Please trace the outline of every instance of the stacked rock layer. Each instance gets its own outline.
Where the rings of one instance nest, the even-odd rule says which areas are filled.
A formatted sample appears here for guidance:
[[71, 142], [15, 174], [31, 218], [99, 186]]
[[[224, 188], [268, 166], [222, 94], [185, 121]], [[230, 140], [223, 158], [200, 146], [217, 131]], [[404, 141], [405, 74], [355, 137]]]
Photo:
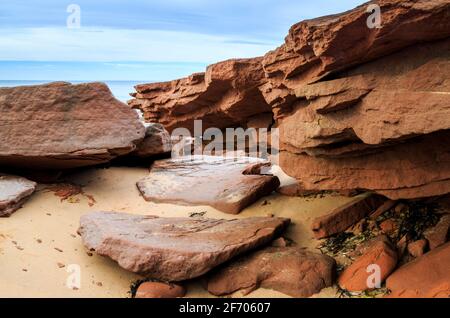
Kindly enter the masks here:
[[230, 60], [209, 66], [205, 72], [170, 82], [138, 85], [129, 104], [143, 111], [147, 121], [159, 121], [170, 131], [178, 127], [192, 129], [194, 120], [203, 119], [203, 128], [249, 127], [278, 128], [280, 133], [280, 165], [287, 174], [296, 178], [302, 190], [373, 190], [392, 199], [406, 199], [442, 195], [450, 192], [450, 73], [450, 3], [444, 0], [418, 1], [381, 0], [377, 2], [381, 10], [381, 26], [371, 28], [367, 22], [373, 12], [368, 12], [369, 2], [345, 13], [300, 22], [292, 27], [283, 45], [261, 57], [252, 59]]

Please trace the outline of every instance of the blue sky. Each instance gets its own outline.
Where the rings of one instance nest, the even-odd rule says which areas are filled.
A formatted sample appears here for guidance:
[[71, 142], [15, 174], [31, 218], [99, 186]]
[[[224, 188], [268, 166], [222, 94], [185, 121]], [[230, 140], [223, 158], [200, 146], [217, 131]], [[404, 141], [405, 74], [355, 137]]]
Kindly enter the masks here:
[[[348, 10], [364, 2], [360, 0], [206, 0], [69, 0], [12, 1], [0, 0], [0, 80], [123, 80], [160, 81], [181, 77], [197, 71], [204, 71], [205, 65], [229, 58], [259, 56], [282, 44], [290, 26], [302, 20]], [[70, 14], [66, 11], [69, 4], [77, 4], [81, 9], [81, 29], [68, 29], [65, 22]]]

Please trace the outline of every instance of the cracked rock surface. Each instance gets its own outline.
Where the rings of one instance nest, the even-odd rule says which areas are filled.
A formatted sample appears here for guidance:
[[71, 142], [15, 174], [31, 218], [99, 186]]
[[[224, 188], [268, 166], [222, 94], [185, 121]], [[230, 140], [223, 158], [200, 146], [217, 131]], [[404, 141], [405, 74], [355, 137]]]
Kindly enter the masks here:
[[263, 196], [268, 195], [278, 188], [280, 183], [277, 177], [270, 175], [259, 175], [262, 165], [269, 164], [268, 162], [260, 159], [247, 157], [193, 156], [184, 158], [163, 160], [158, 161], [153, 164], [149, 176], [139, 181], [137, 185], [144, 198], [148, 201], [163, 203], [171, 203], [187, 205], [209, 205], [225, 213], [236, 214]]
[[282, 218], [254, 217], [238, 220], [211, 219], [198, 217], [192, 218], [167, 218], [152, 216], [133, 215], [113, 212], [95, 212], [81, 216], [79, 232], [86, 247], [100, 255], [107, 256], [116, 261], [122, 267], [130, 271], [146, 275], [151, 278], [163, 281], [181, 281], [198, 277], [219, 265], [240, 254], [269, 242], [283, 231], [291, 223], [289, 219]]

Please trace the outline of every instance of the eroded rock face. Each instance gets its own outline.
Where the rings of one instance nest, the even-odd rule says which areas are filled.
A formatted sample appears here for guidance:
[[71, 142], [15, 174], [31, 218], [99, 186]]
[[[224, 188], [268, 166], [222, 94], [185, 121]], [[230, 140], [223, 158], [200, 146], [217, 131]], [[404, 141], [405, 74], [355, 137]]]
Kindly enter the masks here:
[[137, 149], [132, 154], [141, 158], [146, 158], [159, 155], [170, 153], [172, 149], [172, 144], [170, 135], [161, 124], [152, 123], [146, 125], [146, 131], [144, 140], [138, 144]]
[[239, 290], [243, 290], [248, 293], [260, 287], [279, 291], [293, 297], [308, 297], [333, 284], [335, 265], [335, 261], [330, 257], [321, 254], [313, 253], [297, 247], [269, 247], [262, 250], [240, 258], [214, 273], [208, 278], [207, 287], [208, 291], [213, 294], [218, 296], [230, 294]]
[[19, 177], [8, 175], [0, 175], [0, 217], [5, 217], [9, 216], [18, 209], [22, 206], [22, 205], [27, 199], [35, 190], [37, 184], [34, 182], [21, 177]]
[[197, 73], [185, 78], [170, 82], [146, 84], [135, 86], [136, 93], [132, 94], [135, 98], [128, 102], [130, 106], [140, 109], [144, 112], [145, 119], [149, 122], [158, 122], [164, 125], [170, 132], [175, 128], [180, 127], [189, 129], [193, 132], [193, 120], [202, 119], [204, 129], [211, 127], [224, 128], [238, 126], [255, 115], [266, 113], [271, 114], [271, 108], [266, 102], [258, 88], [264, 80], [264, 74], [261, 62], [262, 58], [244, 59], [229, 60], [208, 66], [206, 73]]
[[134, 151], [136, 143], [140, 142], [144, 136], [144, 127], [139, 120], [137, 113], [114, 98], [106, 85], [102, 83], [94, 83], [74, 85], [67, 83], [52, 83], [43, 85], [6, 88], [0, 88], [0, 165], [40, 169], [48, 169], [71, 168], [96, 164], [107, 162], [113, 158]]
[[221, 220], [202, 218], [162, 218], [155, 216], [142, 216], [111, 212], [95, 212], [81, 216], [79, 232], [86, 247], [100, 255], [107, 256], [116, 261], [122, 267], [130, 271], [146, 275], [151, 278], [163, 281], [181, 281], [197, 277], [207, 272], [213, 268], [238, 255], [267, 243], [280, 234], [288, 225], [291, 220], [280, 218], [248, 218], [240, 220]]
[[[444, 194], [450, 191], [450, 169], [446, 146], [450, 137], [449, 95], [450, 89], [446, 74], [450, 73], [449, 50], [450, 24], [449, 20], [450, 4], [446, 1], [401, 1], [388, 0], [376, 2], [381, 7], [382, 28], [367, 28], [366, 21], [369, 15], [366, 4], [342, 14], [305, 21], [293, 26], [283, 46], [265, 56], [263, 63], [268, 79], [263, 92], [266, 99], [272, 106], [280, 133], [281, 148], [285, 151], [282, 155], [281, 166], [288, 174], [299, 179], [305, 190], [328, 190], [371, 189], [394, 199], [423, 197]], [[430, 147], [425, 144], [431, 140], [436, 143]], [[422, 139], [414, 137], [433, 134]], [[413, 151], [420, 155], [414, 160]]]
[[[356, 68], [348, 72], [341, 78], [304, 86], [296, 92], [305, 105], [279, 122], [280, 138], [286, 151], [282, 156], [281, 165], [287, 173], [301, 180], [305, 189], [348, 189], [357, 188], [372, 189], [393, 199], [422, 197], [447, 193], [450, 188], [450, 167], [447, 148], [450, 137], [449, 95], [450, 87], [445, 75], [450, 71], [450, 63], [448, 63], [450, 40], [437, 42], [414, 47]], [[322, 114], [318, 111], [323, 104], [332, 105], [330, 98], [346, 99], [347, 94], [353, 95], [355, 88], [367, 92], [362, 96], [338, 111]], [[352, 176], [350, 181], [346, 174], [351, 170]], [[294, 159], [297, 164], [287, 164]], [[423, 135], [421, 138], [410, 138]], [[415, 159], [412, 152], [418, 155]], [[320, 171], [314, 170], [320, 167]]]
[[386, 283], [386, 287], [392, 292], [388, 297], [399, 298], [446, 298], [450, 297], [450, 242], [429, 252], [409, 263], [401, 267], [388, 277]]
[[303, 187], [310, 190], [335, 189], [352, 189], [356, 188], [371, 189], [394, 200], [426, 197], [447, 194], [450, 190], [450, 159], [447, 152], [450, 150], [449, 135], [447, 131], [415, 138], [411, 141], [388, 147], [378, 153], [342, 158], [318, 158], [303, 154], [296, 154], [285, 151], [280, 154], [280, 165], [286, 173], [299, 179]]
[[[324, 81], [302, 86], [295, 91], [297, 99], [307, 107], [300, 107], [280, 122], [280, 137], [285, 144], [301, 152], [320, 157], [339, 157], [375, 151], [378, 147], [391, 142], [443, 130], [450, 129], [450, 123], [448, 119], [450, 112], [448, 93], [450, 89], [450, 83], [446, 80], [450, 67], [448, 60], [450, 53], [450, 39], [427, 44], [418, 45], [388, 56], [354, 68], [344, 73], [335, 74], [336, 79]], [[418, 104], [427, 104], [426, 108], [418, 107]], [[345, 146], [338, 146], [345, 142]]]
[[270, 79], [272, 88], [283, 90], [319, 80], [331, 73], [384, 56], [419, 42], [431, 41], [446, 38], [449, 34], [448, 10], [449, 6], [448, 1], [442, 0], [433, 1], [421, 0], [400, 1], [396, 0], [380, 0], [375, 3], [380, 6], [382, 17], [382, 28], [370, 28], [366, 25], [371, 12], [367, 13], [369, 3], [364, 4], [352, 10], [342, 13], [303, 21], [291, 27], [283, 45], [265, 56], [263, 63], [266, 73]]
[[193, 120], [204, 117], [205, 127], [252, 127], [255, 122], [263, 126], [280, 128], [280, 168], [299, 181], [296, 192], [328, 190], [347, 191], [358, 189], [373, 190], [394, 200], [426, 197], [447, 194], [450, 190], [450, 160], [449, 156], [450, 124], [450, 85], [447, 77], [450, 72], [450, 3], [445, 0], [379, 0], [382, 28], [368, 28], [367, 21], [372, 12], [367, 12], [369, 2], [345, 13], [300, 22], [292, 27], [283, 45], [262, 58], [228, 61], [212, 65], [205, 74], [195, 74], [189, 78], [172, 82], [138, 86], [136, 97], [130, 104], [142, 109], [149, 120], [161, 119], [171, 127], [192, 127]]
[[236, 214], [263, 196], [268, 195], [278, 188], [280, 183], [277, 177], [270, 175], [259, 175], [261, 166], [268, 162], [256, 158], [242, 157], [198, 156], [182, 158], [156, 161], [151, 168], [149, 175], [137, 183], [137, 187], [147, 201], [163, 203], [171, 203], [187, 205], [208, 205], [227, 213]]

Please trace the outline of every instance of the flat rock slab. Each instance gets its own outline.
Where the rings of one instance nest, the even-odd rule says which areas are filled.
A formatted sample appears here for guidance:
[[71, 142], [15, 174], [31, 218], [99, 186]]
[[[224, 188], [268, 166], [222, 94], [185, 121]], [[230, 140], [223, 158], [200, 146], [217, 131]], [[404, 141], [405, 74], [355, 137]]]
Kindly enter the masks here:
[[190, 279], [200, 276], [213, 268], [242, 253], [267, 243], [280, 234], [290, 223], [290, 219], [278, 218], [248, 218], [240, 220], [228, 220], [201, 218], [162, 218], [155, 216], [146, 216], [134, 215], [112, 212], [95, 212], [81, 216], [79, 232], [82, 237], [85, 246], [100, 255], [107, 256], [118, 262], [120, 266], [130, 271], [163, 281], [181, 281]]
[[225, 213], [236, 214], [263, 196], [268, 195], [278, 188], [280, 183], [277, 177], [270, 175], [258, 175], [261, 166], [269, 163], [261, 159], [244, 157], [196, 156], [158, 161], [151, 167], [150, 175], [139, 181], [137, 185], [145, 200], [160, 203], [170, 203], [186, 205], [209, 205]]
[[207, 288], [210, 293], [218, 296], [230, 294], [239, 290], [243, 290], [248, 293], [260, 287], [271, 289], [281, 292], [294, 297], [308, 297], [333, 284], [333, 280], [335, 269], [335, 261], [331, 257], [317, 253], [313, 253], [297, 247], [269, 247], [260, 251], [241, 257], [235, 261], [213, 273], [208, 279]]
[[14, 212], [19, 209], [26, 199], [34, 192], [36, 187], [36, 183], [21, 177], [6, 175], [0, 175], [0, 217], [10, 216]]
[[74, 85], [68, 83], [59, 82], [43, 85], [15, 87], [9, 88], [0, 88], [0, 166], [4, 165], [30, 169], [51, 169], [70, 168], [105, 163], [118, 156], [132, 152], [144, 137], [145, 131], [144, 125], [140, 121], [137, 113], [121, 102], [114, 98], [108, 87], [102, 83], [93, 83]]

